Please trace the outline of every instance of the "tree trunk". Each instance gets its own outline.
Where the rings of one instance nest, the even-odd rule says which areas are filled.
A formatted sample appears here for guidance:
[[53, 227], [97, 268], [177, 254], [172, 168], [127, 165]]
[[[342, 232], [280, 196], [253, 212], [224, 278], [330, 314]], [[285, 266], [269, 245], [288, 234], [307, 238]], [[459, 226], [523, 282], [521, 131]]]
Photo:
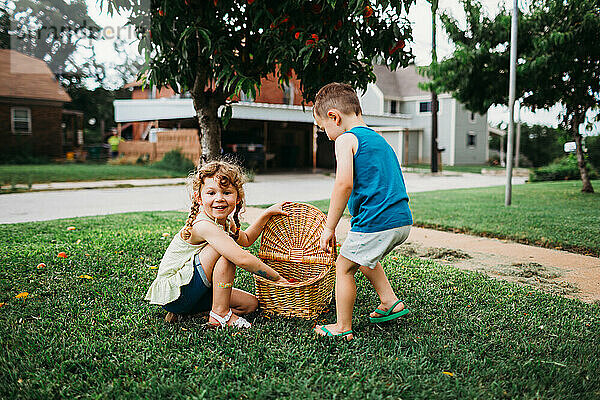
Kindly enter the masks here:
[[[219, 158], [221, 154], [221, 137], [222, 125], [218, 113], [219, 107], [225, 104], [227, 97], [214, 83], [207, 85], [207, 82], [211, 82], [211, 72], [202, 67], [203, 65], [202, 61], [198, 59], [199, 63], [196, 71], [194, 84], [191, 91], [194, 106], [199, 126], [198, 134], [200, 143], [200, 165], [206, 162]], [[202, 54], [202, 43], [197, 32], [196, 36], [198, 49], [198, 54]]]
[[222, 125], [218, 113], [219, 107], [225, 104], [226, 96], [217, 88], [206, 88], [206, 71], [199, 69], [196, 74], [195, 82], [191, 92], [199, 126], [198, 134], [200, 143], [200, 156], [199, 165], [212, 160], [217, 159], [221, 154], [221, 137]]
[[579, 132], [579, 127], [583, 119], [583, 115], [577, 114], [573, 117], [571, 129], [573, 138], [576, 143], [576, 151], [578, 167], [579, 169], [583, 186], [581, 191], [585, 193], [595, 193], [591, 183], [587, 169], [584, 155], [582, 147], [582, 137]]
[[216, 95], [211, 92], [203, 92], [200, 96], [193, 95], [194, 105], [199, 125], [199, 135], [201, 150], [200, 162], [202, 163], [216, 159], [221, 155], [221, 136], [222, 126], [218, 114], [219, 107], [224, 104], [224, 100], [221, 100], [221, 96]]

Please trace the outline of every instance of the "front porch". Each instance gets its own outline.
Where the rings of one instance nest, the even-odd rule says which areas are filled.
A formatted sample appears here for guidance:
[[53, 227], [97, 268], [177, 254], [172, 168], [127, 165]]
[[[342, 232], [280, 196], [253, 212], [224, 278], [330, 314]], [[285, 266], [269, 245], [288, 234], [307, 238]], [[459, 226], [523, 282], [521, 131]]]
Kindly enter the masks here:
[[[264, 170], [296, 170], [310, 168], [334, 169], [335, 165], [334, 149], [333, 144], [324, 133], [318, 133], [312, 114], [312, 107], [246, 102], [239, 102], [232, 105], [233, 111], [231, 120], [222, 133], [222, 146], [224, 153], [236, 155], [249, 168]], [[167, 128], [190, 127], [195, 124], [196, 113], [191, 99], [163, 99], [119, 100], [114, 101], [115, 113], [115, 120], [120, 128], [124, 123], [139, 122], [145, 126], [151, 122], [154, 127]], [[410, 130], [410, 117], [403, 115], [367, 115], [363, 116], [366, 123], [385, 137], [397, 154], [400, 162], [407, 160], [420, 160], [422, 145], [422, 132]]]

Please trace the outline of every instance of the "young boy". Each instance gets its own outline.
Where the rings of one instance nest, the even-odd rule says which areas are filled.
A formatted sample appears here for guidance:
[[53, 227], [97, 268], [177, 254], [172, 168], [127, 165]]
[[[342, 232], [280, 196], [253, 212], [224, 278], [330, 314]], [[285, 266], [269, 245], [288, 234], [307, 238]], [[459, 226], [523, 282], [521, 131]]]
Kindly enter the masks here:
[[351, 215], [351, 229], [341, 248], [336, 263], [336, 284], [335, 291], [337, 315], [337, 323], [315, 327], [315, 332], [324, 336], [336, 336], [352, 340], [352, 316], [356, 293], [355, 273], [359, 270], [367, 277], [380, 297], [381, 303], [370, 315], [370, 322], [377, 323], [392, 320], [408, 313], [403, 303], [394, 292], [379, 261], [395, 247], [407, 239], [412, 222], [403, 176], [395, 153], [382, 136], [366, 126], [356, 92], [348, 84], [332, 83], [325, 86], [317, 93], [313, 110], [313, 115], [317, 124], [335, 144], [335, 153], [337, 162], [336, 177], [325, 228], [320, 241], [320, 247], [329, 252], [334, 242], [335, 229], [347, 204]]

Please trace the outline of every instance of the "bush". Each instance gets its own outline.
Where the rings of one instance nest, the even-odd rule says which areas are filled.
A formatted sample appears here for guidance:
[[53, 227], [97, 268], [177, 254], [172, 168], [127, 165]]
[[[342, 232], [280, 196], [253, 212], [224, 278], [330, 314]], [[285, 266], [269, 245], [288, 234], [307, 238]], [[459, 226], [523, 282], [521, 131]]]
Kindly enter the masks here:
[[141, 158], [140, 157], [132, 156], [126, 156], [122, 155], [118, 157], [107, 161], [107, 164], [112, 165], [134, 165], [141, 164], [137, 161]]
[[192, 161], [187, 158], [181, 153], [179, 149], [175, 149], [165, 154], [165, 155], [161, 160], [156, 162], [152, 164], [152, 167], [176, 172], [186, 175], [193, 171], [195, 167]]
[[600, 136], [589, 136], [585, 138], [585, 146], [587, 149], [588, 160], [596, 169], [600, 169]]
[[495, 154], [491, 154], [492, 152], [492, 150], [490, 150], [490, 155], [488, 161], [487, 160], [488, 165], [493, 166], [499, 166], [500, 164], [500, 157], [497, 151], [496, 152]]
[[9, 154], [5, 153], [0, 154], [0, 164], [26, 165], [32, 164], [37, 165], [46, 164], [50, 162], [50, 159], [46, 156], [37, 156], [21, 152]]
[[[566, 180], [577, 180], [581, 178], [577, 162], [577, 155], [571, 154], [554, 162], [550, 165], [533, 170], [530, 174], [529, 180], [532, 182]], [[594, 179], [598, 177], [597, 173], [588, 162], [587, 164], [590, 179]]]
[[102, 132], [98, 129], [89, 129], [89, 128], [84, 130], [84, 143], [89, 144], [99, 144], [103, 143], [102, 138], [103, 140], [103, 132]]

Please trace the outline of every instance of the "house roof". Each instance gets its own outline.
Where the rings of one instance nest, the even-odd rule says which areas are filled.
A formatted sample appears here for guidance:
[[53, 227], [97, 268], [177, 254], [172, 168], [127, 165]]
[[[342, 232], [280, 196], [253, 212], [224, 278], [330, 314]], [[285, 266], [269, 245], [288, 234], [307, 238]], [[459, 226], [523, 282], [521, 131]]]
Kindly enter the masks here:
[[14, 50], [0, 49], [0, 97], [47, 100], [65, 102], [70, 102], [71, 98], [59, 84], [56, 80], [53, 73], [44, 61], [36, 58], [25, 55]]
[[[197, 115], [192, 99], [177, 99], [162, 98], [156, 99], [113, 100], [115, 122], [129, 122], [192, 118]], [[304, 108], [302, 106], [247, 102], [232, 103], [232, 119], [289, 122], [297, 122], [314, 123], [312, 107], [308, 106]], [[411, 121], [410, 117], [401, 114], [391, 115], [371, 115], [367, 114], [363, 116], [368, 125], [374, 127], [390, 126], [409, 129]]]
[[375, 84], [383, 93], [385, 97], [399, 98], [417, 96], [425, 96], [430, 93], [422, 90], [418, 87], [418, 83], [429, 81], [424, 77], [418, 74], [415, 64], [411, 64], [405, 68], [395, 71], [391, 71], [386, 65], [374, 65], [374, 72], [377, 79]]

